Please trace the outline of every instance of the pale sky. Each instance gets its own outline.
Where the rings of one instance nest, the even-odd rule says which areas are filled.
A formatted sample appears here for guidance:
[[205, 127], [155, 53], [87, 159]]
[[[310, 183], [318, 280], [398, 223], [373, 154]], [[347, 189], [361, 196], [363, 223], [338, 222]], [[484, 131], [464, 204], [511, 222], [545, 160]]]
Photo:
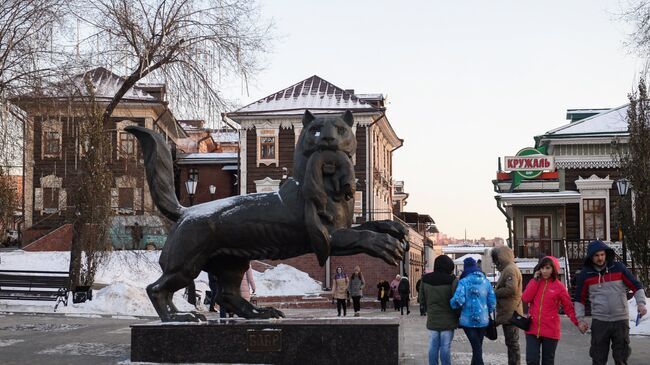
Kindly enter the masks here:
[[394, 154], [394, 180], [405, 180], [405, 190], [410, 194], [407, 210], [431, 215], [442, 233], [461, 238], [466, 228], [468, 238], [507, 236], [505, 218], [496, 207], [492, 183], [497, 169], [497, 158], [514, 154], [520, 149], [534, 144], [533, 137], [564, 124], [566, 109], [615, 107], [626, 103], [626, 97], [637, 81], [644, 64], [624, 46], [629, 26], [617, 20], [623, 4], [616, 0], [478, 1], [359, 1], [347, 0], [309, 1], [270, 0], [262, 2], [264, 16], [274, 18], [277, 38], [273, 52], [266, 57], [266, 68], [250, 83], [248, 97], [239, 88], [227, 96], [239, 99], [242, 104], [256, 100], [315, 74], [336, 85], [360, 93], [382, 93], [388, 97], [387, 115], [398, 136], [406, 141]]

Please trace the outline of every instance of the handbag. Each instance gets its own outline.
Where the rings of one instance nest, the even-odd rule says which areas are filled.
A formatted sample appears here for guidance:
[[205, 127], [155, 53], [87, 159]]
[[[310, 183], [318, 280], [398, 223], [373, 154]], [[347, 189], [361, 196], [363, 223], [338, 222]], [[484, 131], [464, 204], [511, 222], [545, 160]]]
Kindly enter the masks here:
[[498, 335], [497, 328], [492, 313], [490, 313], [489, 318], [489, 322], [486, 331], [486, 336], [488, 339], [493, 341], [497, 339]]
[[520, 315], [517, 311], [514, 311], [510, 320], [510, 323], [521, 329], [527, 332], [529, 328], [531, 323], [531, 319], [529, 317]]

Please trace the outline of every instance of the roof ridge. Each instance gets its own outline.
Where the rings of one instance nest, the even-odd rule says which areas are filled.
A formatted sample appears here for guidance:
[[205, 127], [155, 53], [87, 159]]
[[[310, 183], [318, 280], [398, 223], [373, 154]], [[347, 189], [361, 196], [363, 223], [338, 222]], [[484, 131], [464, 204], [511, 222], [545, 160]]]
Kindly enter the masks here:
[[257, 104], [268, 103], [285, 99], [305, 97], [306, 98], [315, 97], [322, 93], [321, 99], [326, 96], [334, 98], [338, 101], [343, 100], [349, 100], [363, 105], [372, 107], [371, 104], [359, 98], [353, 93], [330, 82], [315, 74], [300, 81], [239, 108], [231, 113], [238, 113]]
[[596, 118], [597, 117], [601, 117], [608, 114], [612, 113], [626, 107], [630, 105], [629, 101], [628, 103], [608, 110], [604, 112], [593, 115], [575, 122], [570, 122], [566, 124], [546, 132], [544, 135], [549, 135], [574, 126], [582, 124]]

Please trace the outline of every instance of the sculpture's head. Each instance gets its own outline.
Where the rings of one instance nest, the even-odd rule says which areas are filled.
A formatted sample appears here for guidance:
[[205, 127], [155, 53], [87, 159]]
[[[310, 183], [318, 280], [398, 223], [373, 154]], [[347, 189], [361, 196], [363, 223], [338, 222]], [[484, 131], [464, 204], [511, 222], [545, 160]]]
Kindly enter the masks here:
[[323, 115], [315, 116], [308, 111], [306, 111], [303, 117], [303, 129], [297, 147], [303, 155], [309, 155], [317, 150], [339, 150], [344, 152], [350, 157], [355, 153], [357, 144], [355, 136], [352, 129], [353, 123], [353, 116], [349, 110], [339, 115]]

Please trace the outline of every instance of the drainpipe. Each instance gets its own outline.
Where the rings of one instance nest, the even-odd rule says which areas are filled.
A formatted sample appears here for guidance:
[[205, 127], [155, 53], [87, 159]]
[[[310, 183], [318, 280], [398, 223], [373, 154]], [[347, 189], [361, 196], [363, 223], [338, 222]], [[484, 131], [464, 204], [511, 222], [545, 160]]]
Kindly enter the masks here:
[[326, 261], [325, 268], [325, 281], [324, 279], [325, 285], [325, 289], [327, 290], [331, 290], [331, 257], [328, 257]]
[[497, 207], [503, 214], [506, 218], [508, 229], [508, 235], [509, 233], [508, 242], [508, 246], [512, 249], [514, 250], [512, 239], [513, 234], [512, 225], [512, 220], [505, 210], [501, 205], [500, 197], [499, 196], [495, 196], [496, 203]]

